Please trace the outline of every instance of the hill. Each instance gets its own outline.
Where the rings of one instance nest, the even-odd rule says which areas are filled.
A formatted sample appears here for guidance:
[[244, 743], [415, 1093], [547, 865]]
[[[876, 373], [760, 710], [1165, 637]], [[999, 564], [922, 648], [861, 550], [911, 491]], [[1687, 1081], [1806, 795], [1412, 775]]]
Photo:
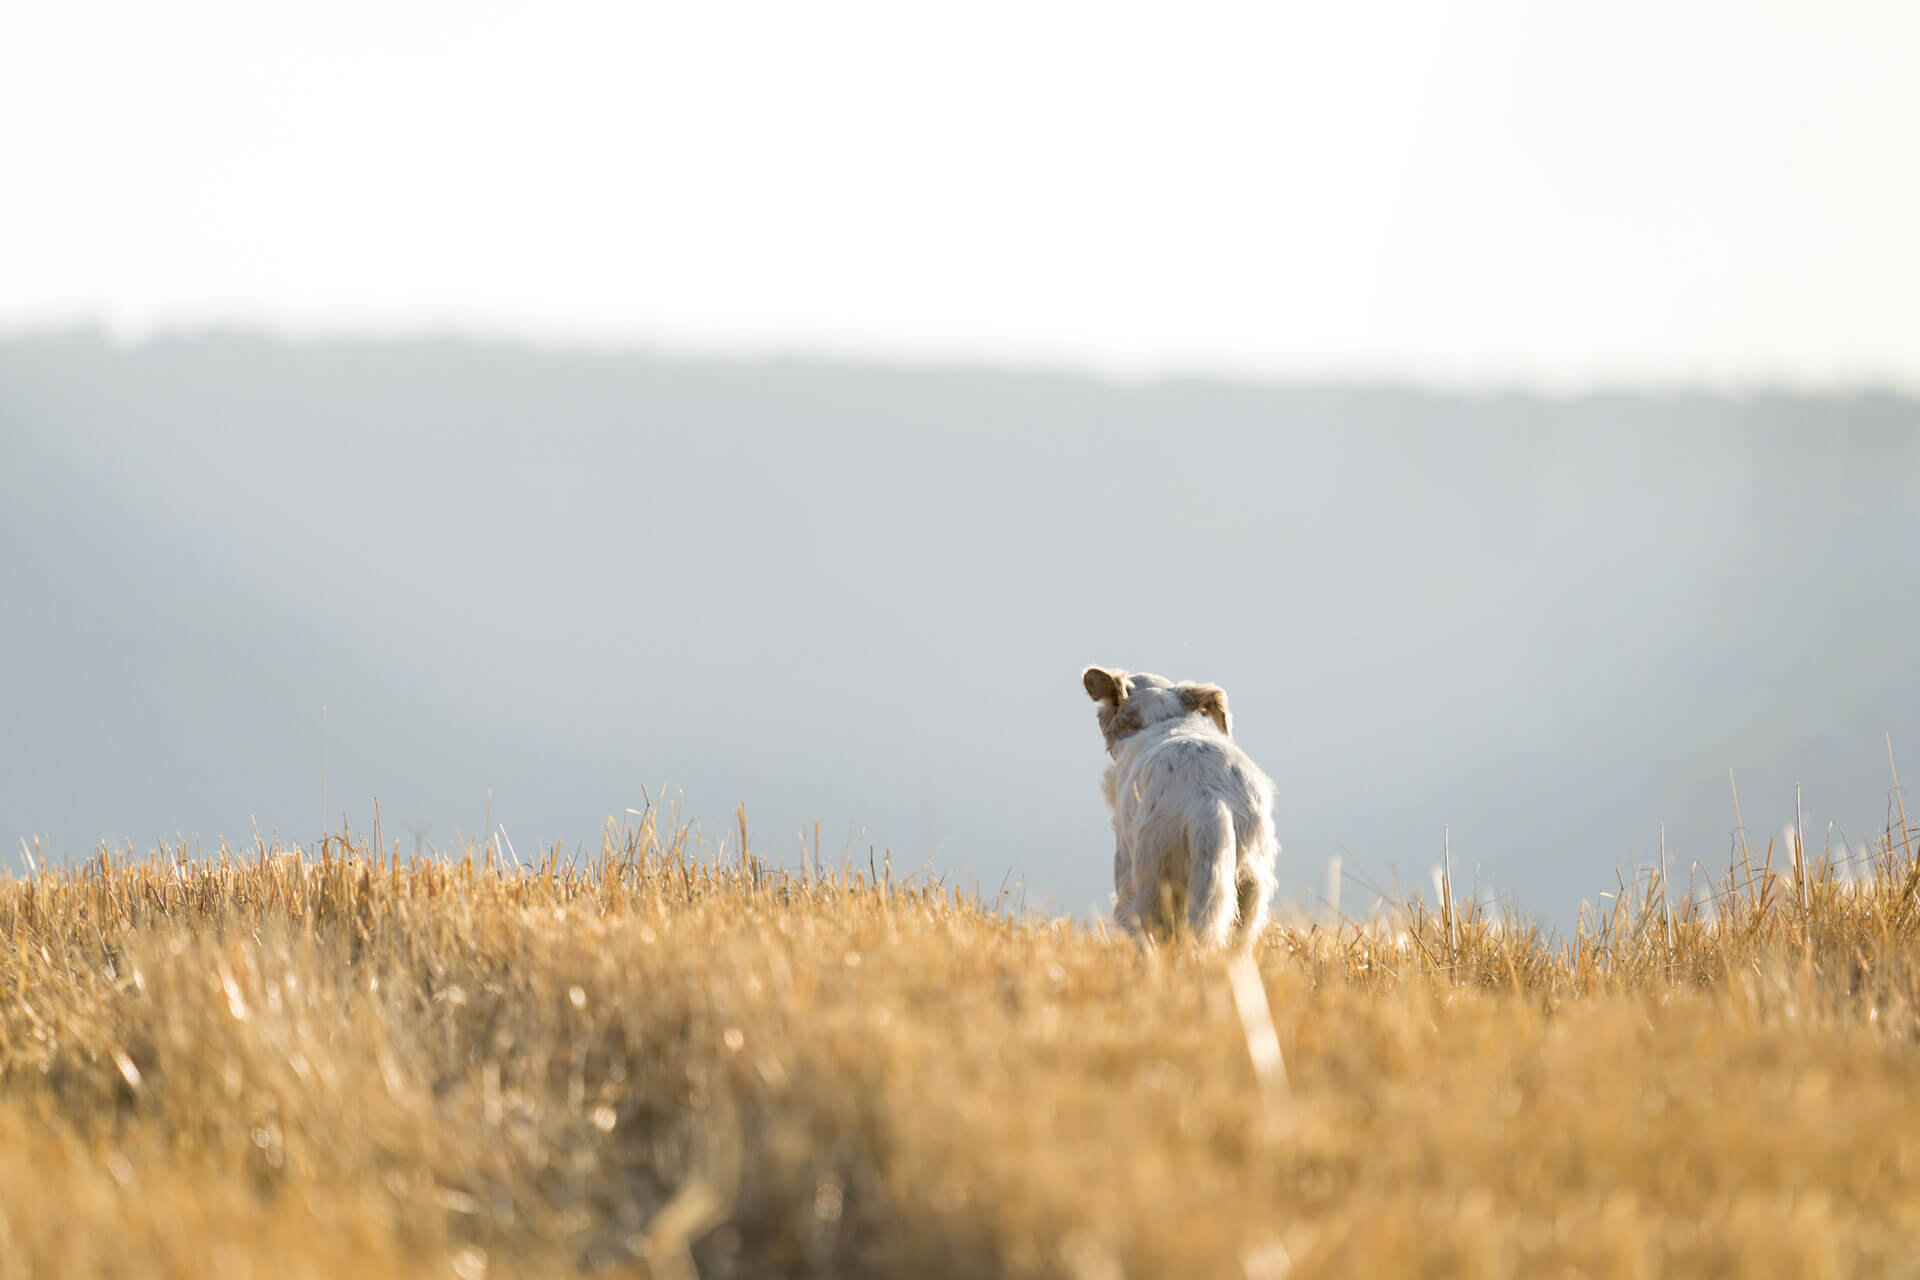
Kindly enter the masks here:
[[1565, 926], [1622, 863], [1650, 863], [1664, 821], [1676, 867], [1722, 865], [1732, 839], [1731, 767], [1758, 831], [1791, 819], [1795, 782], [1820, 845], [1884, 824], [1885, 739], [1920, 742], [1920, 705], [1904, 645], [1920, 606], [1901, 588], [1920, 551], [1920, 405], [1892, 396], [1617, 394], [1568, 399], [1358, 387], [1173, 382], [1134, 386], [1006, 371], [689, 360], [453, 342], [279, 342], [240, 334], [166, 339], [126, 349], [80, 334], [0, 341], [0, 668], [0, 844], [40, 834], [60, 859], [85, 860], [101, 842], [250, 839], [254, 829], [304, 844], [381, 804], [390, 830], [425, 848], [491, 835], [593, 848], [601, 820], [669, 792], [719, 830], [745, 798], [757, 847], [790, 864], [818, 821], [825, 846], [1019, 889], [1052, 911], [1103, 909], [1110, 840], [1096, 782], [1104, 760], [1077, 674], [1089, 662], [1210, 680], [1229, 690], [1239, 736], [1277, 782], [1283, 900], [1310, 907], [1332, 855], [1384, 888], [1424, 885], [1448, 823], [1456, 856], [1485, 892]]

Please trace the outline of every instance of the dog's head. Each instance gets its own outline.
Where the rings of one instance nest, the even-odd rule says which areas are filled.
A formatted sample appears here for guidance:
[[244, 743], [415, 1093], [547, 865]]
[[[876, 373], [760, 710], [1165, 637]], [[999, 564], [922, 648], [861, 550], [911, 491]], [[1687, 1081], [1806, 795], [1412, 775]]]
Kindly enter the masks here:
[[1175, 684], [1157, 675], [1091, 667], [1083, 671], [1083, 686], [1097, 705], [1097, 718], [1111, 754], [1123, 740], [1158, 722], [1199, 714], [1206, 716], [1223, 734], [1231, 735], [1231, 720], [1225, 693], [1219, 686], [1186, 682]]

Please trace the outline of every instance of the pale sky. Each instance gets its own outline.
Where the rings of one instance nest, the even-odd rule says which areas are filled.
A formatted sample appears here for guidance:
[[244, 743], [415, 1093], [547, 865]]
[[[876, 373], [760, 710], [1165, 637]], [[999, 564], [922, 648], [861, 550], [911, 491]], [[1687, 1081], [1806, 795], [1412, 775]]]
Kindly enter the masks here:
[[1182, 371], [1280, 377], [1373, 375], [1550, 386], [1690, 381], [1920, 384], [1920, 6], [1909, 3], [1207, 4], [612, 4], [338, 0], [322, 7], [178, 0], [160, 4], [64, 2], [13, 6], [0, 30], [0, 330], [96, 321], [129, 338], [180, 327], [253, 325], [295, 334], [458, 332], [707, 351], [1006, 361], [1137, 375]]

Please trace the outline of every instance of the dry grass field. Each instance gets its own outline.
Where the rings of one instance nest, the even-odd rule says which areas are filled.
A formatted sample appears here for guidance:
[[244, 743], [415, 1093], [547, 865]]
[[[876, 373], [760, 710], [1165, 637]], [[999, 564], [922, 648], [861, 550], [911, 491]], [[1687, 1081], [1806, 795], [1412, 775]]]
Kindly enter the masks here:
[[1651, 877], [1558, 941], [1472, 914], [1412, 904], [1369, 922], [1273, 928], [1247, 963], [1139, 948], [1096, 925], [998, 913], [939, 886], [856, 869], [796, 877], [743, 857], [739, 840], [703, 856], [685, 831], [650, 815], [610, 832], [598, 856], [501, 869], [491, 849], [416, 861], [340, 836], [314, 857], [258, 845], [190, 860], [173, 850], [0, 880], [0, 1276], [518, 1276], [580, 1272], [662, 1276], [956, 1276], [1907, 1275], [1920, 1273], [1920, 869], [1902, 819], [1853, 870], [1760, 847], [1732, 859], [1714, 912], [1673, 911]]

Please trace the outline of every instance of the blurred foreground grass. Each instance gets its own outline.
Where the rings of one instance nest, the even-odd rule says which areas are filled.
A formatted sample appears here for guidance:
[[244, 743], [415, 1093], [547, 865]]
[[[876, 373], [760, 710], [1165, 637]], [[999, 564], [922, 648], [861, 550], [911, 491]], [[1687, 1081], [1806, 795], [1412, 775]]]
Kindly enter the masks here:
[[664, 1276], [1071, 1276], [1915, 1274], [1920, 1271], [1920, 873], [1904, 831], [1890, 830], [1857, 876], [1761, 854], [1735, 860], [1712, 915], [1671, 911], [1652, 880], [1559, 943], [1477, 916], [1409, 906], [1373, 923], [1273, 928], [1246, 966], [1178, 951], [1150, 954], [1092, 924], [1009, 918], [935, 886], [900, 887], [859, 872], [796, 878], [733, 852], [702, 860], [686, 833], [648, 817], [610, 833], [591, 864], [500, 869], [489, 850], [410, 862], [337, 837], [315, 859], [262, 846], [190, 864], [174, 851], [0, 881], [0, 1276], [522, 1276], [578, 1271]]

